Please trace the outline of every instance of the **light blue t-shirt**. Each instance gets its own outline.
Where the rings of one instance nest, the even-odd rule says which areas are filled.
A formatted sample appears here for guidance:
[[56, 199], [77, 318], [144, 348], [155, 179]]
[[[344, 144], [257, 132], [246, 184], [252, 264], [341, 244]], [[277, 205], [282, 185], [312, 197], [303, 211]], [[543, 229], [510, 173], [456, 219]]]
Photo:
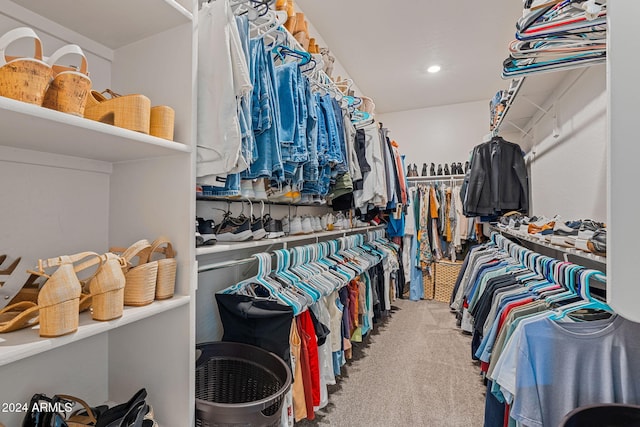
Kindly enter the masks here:
[[526, 426], [556, 426], [568, 412], [580, 406], [599, 403], [613, 403], [640, 404], [640, 324], [631, 322], [615, 315], [612, 319], [569, 323], [560, 323], [545, 316], [535, 320], [523, 321], [516, 330], [500, 359], [501, 365], [494, 373], [495, 381], [514, 393], [511, 418]]

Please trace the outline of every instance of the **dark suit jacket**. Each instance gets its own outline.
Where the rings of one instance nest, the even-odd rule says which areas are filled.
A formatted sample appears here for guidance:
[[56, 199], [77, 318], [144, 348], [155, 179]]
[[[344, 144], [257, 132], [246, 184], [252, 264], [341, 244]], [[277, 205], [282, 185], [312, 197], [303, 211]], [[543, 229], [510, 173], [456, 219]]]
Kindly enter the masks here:
[[528, 214], [529, 206], [529, 191], [527, 171], [522, 151], [518, 145], [504, 140], [500, 137], [494, 137], [491, 141], [479, 145], [474, 148], [471, 165], [466, 183], [466, 193], [463, 200], [465, 216], [478, 216], [499, 215], [505, 212], [515, 210]]

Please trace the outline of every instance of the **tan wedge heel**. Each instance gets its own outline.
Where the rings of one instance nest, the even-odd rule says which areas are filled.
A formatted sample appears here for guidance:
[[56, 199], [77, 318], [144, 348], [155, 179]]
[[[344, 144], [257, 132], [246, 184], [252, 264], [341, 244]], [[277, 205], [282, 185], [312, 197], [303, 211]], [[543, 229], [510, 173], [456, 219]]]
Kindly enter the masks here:
[[[25, 27], [20, 27], [5, 33], [0, 39], [0, 95], [9, 98], [41, 106], [46, 92], [53, 78], [53, 71], [50, 65], [43, 61], [41, 41], [32, 29]], [[24, 38], [32, 38], [35, 43], [35, 53], [33, 58], [16, 58], [10, 59], [5, 56], [5, 51], [8, 46], [15, 41]]]
[[135, 94], [115, 97], [108, 99], [100, 93], [96, 91], [91, 91], [88, 97], [83, 117], [93, 120], [142, 133], [149, 134], [150, 128], [150, 116], [151, 102], [146, 96], [139, 94]]
[[171, 107], [162, 105], [163, 106], [157, 106], [151, 107], [150, 114], [150, 135], [169, 140], [173, 140], [174, 135], [175, 112]]
[[[80, 47], [76, 45], [66, 45], [59, 49], [46, 61], [52, 66], [55, 76], [45, 95], [42, 106], [51, 109], [82, 117], [84, 113], [85, 108], [92, 83], [88, 76], [87, 63], [86, 58]], [[72, 54], [81, 57], [81, 64], [78, 70], [72, 68], [59, 66], [55, 63], [63, 57]]]

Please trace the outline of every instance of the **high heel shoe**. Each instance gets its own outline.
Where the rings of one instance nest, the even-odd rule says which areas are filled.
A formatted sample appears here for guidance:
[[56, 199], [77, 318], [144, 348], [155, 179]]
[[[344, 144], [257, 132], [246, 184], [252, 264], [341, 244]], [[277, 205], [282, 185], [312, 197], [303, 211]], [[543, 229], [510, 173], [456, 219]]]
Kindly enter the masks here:
[[[131, 306], [142, 306], [147, 305], [153, 302], [155, 298], [158, 267], [158, 261], [149, 262], [150, 252], [151, 246], [148, 241], [143, 239], [135, 243], [130, 247], [126, 249], [122, 248], [111, 248], [110, 252], [123, 254], [121, 256], [126, 260], [127, 264], [125, 272], [124, 305]], [[139, 261], [134, 265], [130, 262], [137, 257]]]
[[425, 177], [426, 176], [428, 175], [428, 170], [427, 163], [423, 163], [421, 174], [421, 176]]
[[436, 172], [435, 165], [434, 163], [431, 163], [430, 168], [430, 176], [436, 176]]
[[112, 253], [106, 253], [97, 259], [95, 258], [77, 267], [78, 272], [102, 262], [90, 280], [81, 280], [84, 290], [88, 291], [87, 298], [90, 299], [89, 304], [92, 308], [92, 316], [93, 320], [104, 321], [112, 320], [121, 317], [123, 313], [125, 280], [124, 270], [127, 266], [127, 262], [124, 258]]
[[[93, 120], [142, 133], [149, 134], [150, 128], [151, 102], [146, 96], [139, 94], [134, 94], [122, 96], [116, 96], [112, 95], [111, 99], [106, 98], [102, 93], [95, 91], [91, 91], [88, 97], [83, 117]], [[106, 93], [114, 94], [110, 90]]]
[[[40, 337], [56, 337], [75, 332], [78, 328], [79, 318], [80, 299], [82, 292], [82, 286], [76, 274], [87, 266], [87, 262], [76, 267], [74, 263], [89, 257], [98, 257], [98, 271], [104, 262], [97, 253], [90, 252], [84, 252], [75, 255], [39, 260], [36, 272], [29, 269], [28, 273], [48, 278], [42, 286], [38, 294], [38, 303], [36, 307], [39, 311]], [[45, 269], [57, 267], [56, 271], [50, 275], [45, 273]]]

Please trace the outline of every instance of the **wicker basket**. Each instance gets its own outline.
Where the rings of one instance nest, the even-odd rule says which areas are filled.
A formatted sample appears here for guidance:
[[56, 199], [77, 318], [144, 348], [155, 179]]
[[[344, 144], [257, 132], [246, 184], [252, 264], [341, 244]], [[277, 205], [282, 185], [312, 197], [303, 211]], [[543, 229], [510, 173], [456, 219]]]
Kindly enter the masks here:
[[[130, 266], [125, 269], [125, 277], [124, 302], [124, 306], [142, 306], [150, 304], [154, 301], [158, 269], [158, 261], [147, 262], [149, 259], [151, 246], [148, 241], [143, 239], [133, 244], [132, 246], [125, 250], [121, 248], [111, 248], [109, 252], [120, 253]], [[131, 265], [131, 260], [137, 257], [138, 261], [136, 265]]]
[[462, 265], [462, 262], [456, 262], [440, 261], [436, 263], [435, 272], [435, 294], [434, 299], [443, 302], [449, 302], [459, 273]]
[[424, 295], [424, 299], [429, 300], [433, 300], [435, 295], [435, 285], [434, 281], [435, 275], [435, 265], [432, 265], [429, 269], [423, 270], [423, 277]]
[[[9, 31], [0, 38], [0, 95], [5, 97], [41, 106], [46, 92], [53, 78], [53, 70], [51, 66], [43, 61], [41, 41], [32, 29], [26, 27], [22, 27]], [[25, 38], [32, 38], [35, 43], [35, 54], [33, 58], [15, 58], [7, 62], [8, 58], [5, 55], [6, 48], [13, 42]]]
[[[165, 237], [160, 237], [151, 244], [150, 255], [150, 261], [157, 262], [157, 276], [155, 292], [155, 299], [160, 300], [172, 298], [174, 294], [177, 266], [176, 254], [169, 240]], [[152, 258], [156, 254], [163, 254], [165, 258], [154, 261]]]

